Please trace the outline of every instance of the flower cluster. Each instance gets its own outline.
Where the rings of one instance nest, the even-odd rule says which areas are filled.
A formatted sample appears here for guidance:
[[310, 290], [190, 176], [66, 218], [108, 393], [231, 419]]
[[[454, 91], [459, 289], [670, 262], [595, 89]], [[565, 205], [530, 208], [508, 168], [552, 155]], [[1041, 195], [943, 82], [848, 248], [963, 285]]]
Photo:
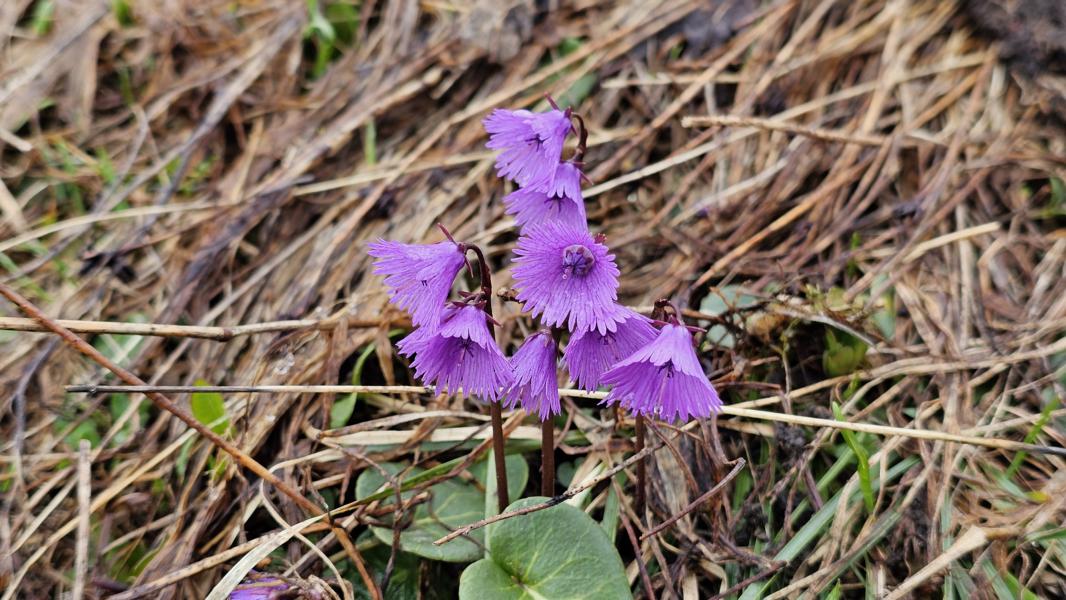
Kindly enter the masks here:
[[[547, 420], [561, 411], [558, 390], [559, 337], [569, 334], [561, 359], [577, 386], [590, 392], [604, 385], [611, 388], [603, 403], [619, 405], [639, 415], [671, 420], [705, 417], [722, 406], [719, 397], [707, 379], [695, 353], [691, 333], [674, 310], [666, 321], [654, 321], [616, 303], [619, 271], [603, 237], [589, 232], [581, 188], [586, 132], [582, 119], [554, 106], [544, 113], [497, 109], [482, 121], [489, 135], [488, 148], [499, 151], [495, 165], [499, 177], [512, 181], [519, 187], [503, 199], [507, 210], [521, 230], [514, 252], [515, 299], [547, 328], [531, 334], [509, 360], [496, 344], [490, 328], [491, 316], [483, 310], [492, 292], [487, 287], [456, 302], [447, 303], [455, 278], [466, 263], [466, 251], [477, 248], [449, 239], [435, 244], [413, 245], [382, 240], [370, 245], [376, 273], [384, 275], [392, 303], [408, 311], [417, 329], [398, 344], [401, 355], [411, 357], [416, 377], [440, 391], [462, 391], [493, 401], [501, 401]], [[580, 135], [575, 155], [564, 161], [563, 151], [570, 132]], [[488, 277], [484, 257], [480, 257], [483, 287]]]
[[[513, 271], [518, 301], [544, 325], [570, 332], [562, 359], [576, 385], [591, 392], [602, 385], [613, 386], [604, 403], [622, 405], [637, 414], [672, 420], [707, 416], [722, 403], [704, 374], [693, 349], [691, 333], [679, 321], [676, 312], [658, 333], [652, 320], [616, 304], [619, 270], [602, 237], [589, 233], [581, 188], [581, 160], [585, 152], [586, 132], [581, 119], [576, 157], [563, 161], [561, 153], [570, 130], [571, 112], [560, 110], [552, 103], [553, 109], [543, 113], [497, 109], [483, 121], [490, 138], [487, 146], [498, 151], [497, 174], [521, 186], [504, 198], [507, 214], [512, 214], [522, 233], [516, 245]], [[550, 333], [542, 330], [529, 338], [511, 360], [516, 373], [515, 384], [504, 394], [510, 403], [520, 402], [527, 412], [536, 412], [542, 420], [559, 412], [555, 350]]]

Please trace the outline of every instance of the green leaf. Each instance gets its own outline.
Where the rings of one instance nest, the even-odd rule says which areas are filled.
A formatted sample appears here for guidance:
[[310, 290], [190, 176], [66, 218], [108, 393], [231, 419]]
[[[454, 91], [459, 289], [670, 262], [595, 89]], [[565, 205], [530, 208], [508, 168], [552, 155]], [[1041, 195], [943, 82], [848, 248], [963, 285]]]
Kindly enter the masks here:
[[1066, 184], [1061, 178], [1055, 177], [1051, 177], [1049, 180], [1051, 202], [1053, 206], [1060, 207], [1066, 205]]
[[[826, 329], [826, 349], [823, 354], [823, 368], [827, 375], [834, 377], [849, 374], [858, 369], [865, 357], [868, 348], [866, 343], [854, 336], [843, 332], [835, 332], [831, 329]], [[842, 338], [838, 341], [837, 334]]]
[[[507, 473], [508, 496], [513, 499], [521, 496], [528, 481], [528, 465], [520, 454], [507, 454], [505, 458], [505, 466]], [[483, 486], [487, 491], [490, 485], [495, 494], [495, 482], [489, 480], [490, 471], [489, 466], [493, 459], [491, 453], [483, 459], [473, 464], [468, 470]], [[495, 469], [491, 469], [493, 479]]]
[[117, 23], [123, 28], [128, 27], [134, 24], [134, 21], [131, 8], [128, 0], [112, 0], [112, 9]]
[[599, 80], [597, 75], [591, 73], [582, 76], [575, 81], [570, 88], [560, 95], [557, 101], [560, 107], [574, 107], [578, 106], [588, 97]]
[[[112, 423], [117, 422], [129, 407], [130, 403], [128, 395], [124, 393], [115, 393], [110, 396], [108, 405]], [[131, 419], [125, 425], [114, 437], [114, 445], [121, 445], [133, 432], [133, 427], [134, 423]]]
[[51, 30], [54, 18], [53, 18], [55, 6], [54, 0], [39, 0], [34, 7], [30, 25], [30, 30], [37, 36], [44, 36]]
[[1027, 589], [1021, 586], [1017, 579], [1009, 573], [1001, 572], [994, 566], [990, 560], [984, 559], [981, 563], [981, 570], [991, 583], [993, 589], [997, 597], [1001, 600], [1039, 600], [1039, 597]]
[[[1038, 437], [1051, 418], [1051, 413], [1059, 407], [1060, 399], [1056, 395], [1045, 406], [1042, 410], [1040, 416], [1027, 433], [1023, 442], [1030, 444], [1036, 443]], [[1027, 457], [1027, 452], [1020, 451], [1015, 454], [1006, 472], [1006, 478], [1011, 479], [1014, 477]]]
[[[742, 292], [740, 286], [730, 285], [719, 288], [712, 288], [707, 295], [701, 301], [699, 307], [702, 313], [715, 316], [722, 316], [738, 310], [755, 306], [760, 300], [756, 297]], [[715, 345], [726, 348], [733, 348], [737, 340], [726, 326], [719, 324], [709, 326], [705, 338], [707, 344]], [[734, 315], [733, 320], [736, 324], [738, 320]]]
[[581, 46], [583, 42], [581, 38], [573, 37], [567, 37], [562, 40], [557, 47], [560, 57], [564, 57], [578, 50]]
[[178, 454], [175, 461], [175, 471], [178, 477], [179, 481], [184, 481], [186, 476], [191, 451], [197, 439], [196, 437], [192, 437], [185, 442], [179, 450]]
[[99, 448], [101, 441], [101, 437], [96, 424], [92, 419], [87, 419], [76, 425], [65, 438], [66, 443], [74, 450], [78, 449], [80, 440], [84, 439], [89, 441], [92, 448]]
[[335, 31], [338, 42], [347, 45], [352, 43], [356, 31], [359, 23], [359, 13], [353, 5], [347, 2], [331, 2], [326, 5], [324, 12], [324, 16], [332, 25]]
[[345, 426], [353, 413], [356, 405], [356, 394], [352, 393], [346, 395], [340, 399], [335, 401], [330, 410], [330, 429], [337, 429]]
[[[454, 478], [430, 487], [431, 499], [415, 508], [413, 519], [401, 534], [400, 543], [403, 550], [425, 558], [449, 562], [471, 562], [481, 557], [484, 534], [482, 530], [473, 531], [469, 537], [461, 537], [439, 546], [434, 545], [433, 541], [448, 534], [451, 530], [485, 518], [485, 493], [471, 483]], [[509, 491], [515, 496], [521, 493], [528, 478], [528, 467], [521, 456], [509, 454], [506, 458]], [[370, 496], [387, 484], [384, 476], [375, 469], [367, 469], [359, 477], [356, 484], [357, 499]], [[392, 544], [392, 529], [387, 527], [372, 527], [373, 534], [385, 544]], [[471, 467], [470, 472], [484, 484], [487, 467], [484, 460]], [[405, 466], [397, 463], [383, 463], [382, 468], [394, 475], [402, 472]], [[417, 476], [425, 471], [420, 467], [407, 471], [407, 477]], [[395, 496], [391, 489], [386, 488], [387, 498]], [[404, 492], [401, 497], [408, 498], [415, 492]]]
[[608, 490], [608, 494], [606, 499], [602, 518], [600, 524], [610, 541], [613, 543], [616, 537], [620, 514], [620, 503], [615, 486], [612, 485]]
[[[358, 393], [350, 393], [336, 401], [330, 411], [330, 429], [336, 429], [345, 426], [353, 413], [358, 399]], [[366, 346], [357, 358], [352, 370], [351, 385], [362, 385], [362, 373], [367, 361], [375, 352], [376, 345], [372, 343]], [[394, 338], [405, 331], [401, 329], [395, 329], [388, 332], [388, 338]]]
[[[499, 522], [488, 527], [487, 542], [488, 557], [473, 564], [464, 571], [460, 580], [459, 598], [472, 600], [486, 598], [516, 600], [564, 599], [568, 598], [627, 599], [632, 598], [623, 564], [613, 544], [595, 521], [579, 509], [565, 504]], [[541, 503], [548, 498], [534, 497], [520, 500], [507, 507], [509, 511]]]
[[890, 340], [894, 337], [896, 328], [896, 304], [894, 292], [891, 290], [882, 295], [882, 308], [878, 309], [870, 318], [885, 338]]
[[377, 135], [375, 122], [372, 118], [366, 125], [364, 133], [364, 149], [365, 163], [369, 166], [374, 166], [377, 162]]
[[[221, 435], [229, 429], [229, 421], [226, 415], [224, 401], [222, 394], [217, 392], [194, 392], [191, 396], [190, 404], [193, 415], [197, 420], [211, 428], [214, 432]], [[204, 386], [209, 385], [205, 380], [199, 379], [195, 381], [195, 386]]]
[[[859, 442], [855, 432], [841, 428], [840, 432], [848, 445], [857, 458], [857, 471], [859, 478], [860, 487], [863, 497], [867, 513], [872, 515], [875, 508], [875, 501], [868, 462], [869, 458], [868, 452]], [[835, 420], [843, 422], [847, 421], [840, 407], [836, 402], [831, 402]]]

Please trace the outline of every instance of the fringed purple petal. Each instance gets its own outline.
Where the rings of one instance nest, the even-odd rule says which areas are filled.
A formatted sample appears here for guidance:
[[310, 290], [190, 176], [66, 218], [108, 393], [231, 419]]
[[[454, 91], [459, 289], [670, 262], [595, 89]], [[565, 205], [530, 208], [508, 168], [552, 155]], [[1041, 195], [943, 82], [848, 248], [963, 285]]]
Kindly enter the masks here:
[[408, 311], [414, 325], [434, 328], [439, 325], [453, 281], [465, 263], [464, 255], [457, 244], [447, 241], [426, 245], [405, 244], [392, 241], [380, 240], [369, 245], [368, 253], [377, 259], [374, 263], [374, 273], [384, 275], [391, 302]]
[[416, 354], [411, 364], [417, 377], [426, 385], [435, 386], [437, 393], [462, 391], [469, 395], [474, 395], [494, 401], [498, 400], [502, 390], [512, 383], [513, 377], [510, 366], [494, 340], [488, 328], [484, 311], [474, 306], [464, 306], [451, 312], [436, 331], [417, 330], [403, 340], [401, 351], [404, 355]]
[[546, 222], [558, 222], [578, 228], [585, 226], [587, 218], [580, 186], [581, 173], [578, 167], [569, 162], [559, 163], [554, 180], [554, 185], [550, 188], [520, 188], [504, 198], [507, 214], [514, 215], [516, 223], [523, 229], [528, 226]]
[[612, 366], [653, 341], [656, 337], [656, 331], [648, 318], [622, 306], [615, 305], [615, 312], [612, 317], [617, 323], [615, 331], [603, 333], [595, 330], [574, 334], [567, 345], [563, 357], [570, 375], [579, 388], [589, 391], [594, 391], [599, 387], [603, 374]]
[[556, 167], [560, 161], [564, 142], [571, 127], [569, 116], [562, 111], [554, 110], [536, 114], [526, 110], [514, 110], [496, 109], [482, 122], [490, 137], [486, 147], [500, 151], [495, 165], [499, 176], [515, 181], [522, 186], [541, 186], [550, 187], [553, 183]]
[[518, 290], [517, 299], [547, 326], [564, 327], [575, 333], [595, 329], [603, 333], [615, 330], [615, 321], [612, 317], [617, 293], [619, 272], [606, 246], [596, 241], [586, 229], [549, 221], [543, 224], [530, 226], [516, 244], [513, 274]]
[[530, 414], [536, 413], [542, 422], [561, 412], [560, 400], [558, 391], [556, 344], [549, 331], [541, 331], [528, 337], [510, 360], [511, 367], [514, 373], [514, 381], [504, 394], [508, 408], [512, 408], [519, 402], [523, 409]]
[[613, 387], [602, 403], [609, 405], [617, 403], [636, 414], [672, 421], [706, 417], [720, 410], [721, 400], [703, 372], [692, 346], [692, 336], [682, 325], [669, 324], [664, 326], [656, 339], [615, 365], [602, 376], [601, 383]]

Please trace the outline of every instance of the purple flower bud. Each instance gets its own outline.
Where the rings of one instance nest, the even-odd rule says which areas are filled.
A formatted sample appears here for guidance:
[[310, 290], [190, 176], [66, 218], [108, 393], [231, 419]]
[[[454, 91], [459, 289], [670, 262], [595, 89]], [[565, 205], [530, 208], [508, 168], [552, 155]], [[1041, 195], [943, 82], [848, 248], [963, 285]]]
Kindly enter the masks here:
[[511, 357], [510, 362], [515, 377], [514, 381], [504, 394], [508, 408], [513, 408], [516, 403], [520, 403], [523, 409], [530, 414], [536, 413], [542, 422], [561, 411], [560, 400], [558, 392], [556, 343], [549, 331], [542, 330], [527, 337], [517, 352]]
[[399, 345], [402, 355], [417, 355], [410, 365], [415, 369], [415, 374], [424, 384], [435, 386], [437, 393], [462, 391], [469, 395], [474, 395], [494, 401], [498, 400], [503, 389], [512, 384], [513, 376], [509, 364], [493, 338], [487, 325], [486, 314], [480, 307], [470, 305], [450, 309], [437, 330], [421, 328], [408, 335]]
[[607, 247], [595, 240], [585, 228], [551, 222], [529, 227], [516, 244], [513, 274], [518, 290], [517, 299], [546, 325], [566, 328], [577, 333], [592, 329], [605, 333], [614, 329], [614, 304], [617, 294], [619, 272]]
[[514, 110], [496, 109], [482, 121], [490, 137], [486, 147], [501, 151], [496, 160], [498, 176], [512, 180], [525, 187], [536, 186], [548, 187], [552, 185], [556, 167], [560, 161], [565, 139], [572, 127], [568, 111], [552, 110], [542, 113], [534, 113], [527, 110]]
[[691, 333], [683, 325], [665, 324], [656, 339], [617, 364], [603, 375], [601, 382], [613, 387], [602, 403], [609, 405], [617, 403], [639, 415], [657, 417], [665, 421], [687, 420], [693, 417], [703, 418], [720, 409], [722, 403], [717, 393], [706, 377], [693, 349]]
[[465, 264], [465, 256], [460, 246], [454, 242], [447, 241], [426, 245], [405, 244], [392, 241], [380, 240], [369, 245], [368, 253], [377, 259], [374, 263], [374, 273], [386, 275], [385, 282], [388, 287], [391, 302], [408, 311], [414, 324], [432, 329], [438, 326], [443, 315], [446, 300], [456, 276]]
[[564, 162], [559, 164], [555, 172], [554, 182], [551, 187], [521, 188], [503, 198], [509, 214], [514, 215], [516, 223], [523, 229], [527, 226], [545, 222], [559, 222], [582, 228], [586, 223], [586, 214], [581, 189], [581, 170], [571, 162]]
[[563, 357], [571, 377], [579, 387], [588, 391], [595, 391], [600, 384], [601, 378], [610, 367], [656, 339], [656, 331], [648, 318], [622, 306], [615, 305], [612, 317], [616, 323], [615, 330], [602, 333], [596, 330], [589, 331], [572, 335], [565, 349]]

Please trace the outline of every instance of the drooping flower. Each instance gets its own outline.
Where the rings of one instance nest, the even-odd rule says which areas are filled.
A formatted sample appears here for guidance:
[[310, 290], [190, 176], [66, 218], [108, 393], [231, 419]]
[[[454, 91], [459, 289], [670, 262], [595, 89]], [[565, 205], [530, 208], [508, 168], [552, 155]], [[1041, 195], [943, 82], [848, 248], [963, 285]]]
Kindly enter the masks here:
[[369, 245], [368, 253], [377, 259], [374, 263], [374, 273], [386, 275], [385, 282], [388, 287], [391, 302], [408, 311], [414, 324], [432, 329], [439, 325], [453, 281], [465, 263], [465, 256], [461, 245], [449, 240], [427, 245], [407, 244], [392, 241], [380, 240]]
[[511, 357], [510, 362], [515, 377], [514, 381], [504, 394], [508, 408], [512, 408], [518, 402], [528, 414], [536, 413], [542, 422], [561, 412], [557, 375], [557, 356], [556, 343], [549, 331], [543, 330], [528, 336], [516, 353]]
[[691, 333], [683, 325], [671, 323], [663, 326], [655, 340], [616, 364], [602, 376], [601, 383], [613, 387], [602, 403], [609, 405], [616, 403], [638, 415], [654, 416], [666, 421], [687, 420], [693, 417], [706, 417], [720, 409], [722, 401], [704, 373], [693, 348]]
[[411, 365], [415, 370], [415, 376], [425, 384], [435, 386], [437, 393], [460, 391], [494, 401], [498, 400], [502, 391], [513, 382], [513, 375], [507, 360], [497, 345], [488, 327], [485, 312], [477, 306], [467, 305], [452, 309], [436, 330], [419, 328], [402, 341], [401, 352], [405, 355], [416, 355]]
[[276, 598], [287, 597], [287, 593], [294, 587], [292, 585], [282, 580], [272, 577], [261, 577], [261, 578], [249, 580], [241, 583], [230, 593], [229, 600], [267, 600]]
[[588, 391], [595, 391], [600, 384], [602, 375], [612, 366], [653, 341], [656, 337], [656, 331], [648, 318], [628, 308], [616, 305], [611, 318], [616, 322], [616, 330], [602, 333], [596, 329], [572, 335], [565, 349], [563, 357], [571, 377], [579, 387]]
[[580, 227], [586, 225], [586, 214], [581, 189], [581, 172], [578, 166], [570, 162], [561, 162], [556, 169], [552, 185], [548, 187], [522, 187], [505, 197], [506, 213], [513, 215], [520, 228], [539, 223], [553, 221]]
[[490, 137], [486, 147], [501, 151], [496, 160], [498, 176], [516, 181], [521, 186], [551, 185], [556, 167], [560, 161], [565, 139], [571, 129], [570, 112], [555, 109], [540, 113], [534, 113], [527, 110], [516, 110], [496, 109], [482, 122]]
[[615, 321], [611, 319], [617, 294], [619, 272], [607, 247], [596, 239], [583, 227], [551, 222], [528, 227], [516, 244], [513, 274], [518, 292], [516, 298], [547, 326], [566, 327], [573, 333], [594, 329], [605, 332], [614, 330]]

